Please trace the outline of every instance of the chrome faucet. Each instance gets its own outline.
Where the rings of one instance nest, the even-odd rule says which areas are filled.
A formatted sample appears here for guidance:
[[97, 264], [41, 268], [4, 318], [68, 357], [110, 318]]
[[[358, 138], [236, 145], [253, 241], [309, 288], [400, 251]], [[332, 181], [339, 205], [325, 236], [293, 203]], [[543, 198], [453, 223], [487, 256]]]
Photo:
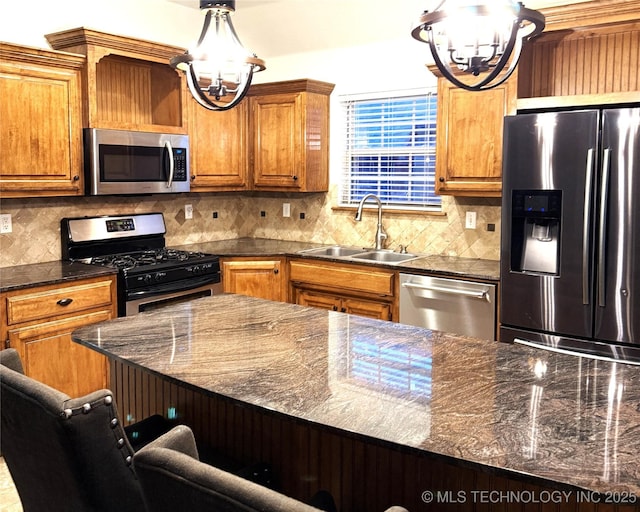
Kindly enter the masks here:
[[356, 221], [361, 221], [362, 215], [363, 206], [367, 199], [373, 199], [377, 202], [378, 210], [378, 220], [376, 232], [375, 237], [375, 250], [382, 250], [383, 248], [384, 240], [386, 240], [388, 236], [384, 230], [382, 223], [382, 204], [378, 196], [374, 194], [366, 194], [361, 200], [358, 206], [355, 218]]

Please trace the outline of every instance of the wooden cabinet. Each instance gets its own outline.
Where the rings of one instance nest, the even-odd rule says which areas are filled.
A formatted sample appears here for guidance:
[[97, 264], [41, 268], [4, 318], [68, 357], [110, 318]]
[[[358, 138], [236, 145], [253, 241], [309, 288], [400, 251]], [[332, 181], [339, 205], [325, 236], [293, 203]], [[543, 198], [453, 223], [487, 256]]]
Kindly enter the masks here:
[[257, 190], [267, 190], [301, 192], [319, 192], [328, 190], [329, 162], [329, 96], [334, 88], [333, 84], [310, 80], [296, 80], [292, 81], [255, 85], [251, 89], [249, 95], [250, 108], [251, 164], [253, 175], [252, 187]]
[[263, 259], [249, 258], [235, 258], [229, 259], [221, 258], [222, 279], [224, 292], [240, 294], [277, 301], [286, 301], [286, 276], [284, 270], [284, 261], [279, 258], [267, 258]]
[[24, 47], [7, 43], [0, 43], [0, 117], [2, 125], [2, 135], [0, 139], [0, 194], [4, 197], [66, 196], [83, 194], [81, 72], [86, 59], [78, 55]]
[[[612, 8], [610, 15], [615, 14], [614, 21], [602, 14], [602, 9], [598, 5], [599, 17], [584, 20], [594, 24], [589, 26], [573, 26], [571, 30], [564, 30], [566, 23], [571, 23], [577, 13], [568, 7], [552, 9], [548, 14], [552, 22], [542, 34], [525, 45], [519, 66], [518, 87], [518, 109], [546, 109], [608, 104], [637, 103], [640, 99], [640, 26], [638, 19], [639, 0], [629, 1]], [[625, 16], [633, 18], [623, 23], [619, 19]], [[585, 9], [584, 14], [596, 12], [591, 5], [591, 10]]]
[[391, 304], [369, 300], [350, 298], [329, 293], [319, 292], [307, 289], [303, 286], [295, 288], [295, 303], [302, 305], [316, 307], [329, 310], [342, 312], [384, 320], [390, 320], [392, 317], [391, 310], [392, 312]]
[[190, 98], [188, 114], [189, 119], [191, 190], [195, 192], [204, 192], [238, 190], [249, 189], [248, 144], [248, 100], [241, 101], [236, 107], [227, 111], [210, 111], [202, 107], [194, 100]]
[[493, 89], [482, 91], [468, 91], [458, 88], [443, 78], [438, 78], [438, 107], [436, 145], [436, 193], [462, 196], [495, 197], [501, 196], [503, 120], [505, 115], [514, 114], [516, 109], [517, 76], [512, 76], [507, 82]]
[[308, 260], [290, 260], [289, 265], [290, 293], [291, 302], [298, 304], [318, 307], [326, 309], [386, 320], [396, 320], [394, 294], [395, 274], [391, 271], [356, 265], [317, 262]]
[[247, 96], [239, 105], [228, 111], [208, 111], [190, 99], [188, 112], [191, 153], [192, 190], [200, 192], [253, 190], [303, 192], [328, 191], [329, 161], [329, 97], [333, 89], [333, 84], [304, 79], [255, 85], [251, 87]]
[[74, 397], [79, 396], [108, 386], [107, 360], [100, 354], [71, 341], [71, 332], [82, 326], [116, 317], [116, 282], [114, 276], [79, 280], [61, 285], [49, 285], [3, 293], [0, 300], [1, 332], [7, 346], [13, 347], [19, 352], [27, 375]]
[[86, 104], [84, 126], [94, 128], [118, 129], [168, 133], [187, 133], [185, 118], [186, 89], [182, 75], [168, 65], [171, 57], [183, 53], [184, 49], [143, 40], [109, 34], [84, 28], [79, 28], [45, 35], [52, 48], [85, 55], [84, 84], [83, 98]]

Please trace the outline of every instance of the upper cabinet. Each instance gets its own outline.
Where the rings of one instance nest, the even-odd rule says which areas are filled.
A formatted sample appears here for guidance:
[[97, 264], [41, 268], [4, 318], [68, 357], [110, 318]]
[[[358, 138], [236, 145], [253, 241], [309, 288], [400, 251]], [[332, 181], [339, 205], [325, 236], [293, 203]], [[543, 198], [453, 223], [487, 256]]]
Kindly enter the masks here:
[[79, 28], [46, 35], [47, 40], [53, 49], [86, 55], [83, 97], [86, 105], [84, 127], [187, 134], [185, 116], [185, 89], [182, 76], [168, 65], [170, 58], [185, 51], [183, 49], [138, 39], [113, 35], [83, 28]]
[[436, 192], [440, 194], [467, 196], [495, 197], [501, 195], [503, 116], [515, 113], [516, 105], [516, 90], [517, 78], [513, 75], [509, 80], [495, 88], [480, 92], [468, 91], [458, 88], [442, 77], [438, 79], [438, 109], [436, 143]]
[[287, 190], [295, 192], [323, 192], [328, 190], [329, 148], [329, 97], [335, 85], [312, 80], [296, 80], [252, 86], [250, 93], [250, 101], [251, 165], [253, 172], [253, 187], [257, 190]]
[[[633, 21], [608, 23], [605, 16], [590, 21], [597, 24], [568, 29], [556, 29], [552, 23], [550, 29], [525, 46], [520, 63], [518, 90], [518, 109], [537, 109], [613, 103], [617, 104], [640, 101], [640, 21], [637, 14], [640, 10], [640, 2], [629, 0], [615, 9], [617, 21], [632, 4], [636, 4]], [[549, 19], [562, 27], [572, 19], [565, 10], [562, 18], [559, 13]]]
[[85, 57], [61, 52], [31, 48], [0, 42], [0, 117], [2, 125], [2, 135], [0, 139], [0, 196], [8, 197], [59, 196], [80, 195], [84, 194], [82, 169], [82, 128], [81, 71], [85, 62]]
[[209, 111], [190, 98], [188, 110], [189, 127], [191, 187], [191, 192], [237, 191], [249, 189], [248, 114], [248, 102], [246, 98], [233, 108], [226, 111]]
[[210, 111], [200, 106], [194, 101], [189, 101], [189, 121], [192, 191], [216, 191], [251, 190], [306, 192], [322, 192], [328, 190], [329, 163], [329, 101], [334, 85], [313, 80], [304, 79], [253, 85], [244, 100], [237, 106], [227, 111]]

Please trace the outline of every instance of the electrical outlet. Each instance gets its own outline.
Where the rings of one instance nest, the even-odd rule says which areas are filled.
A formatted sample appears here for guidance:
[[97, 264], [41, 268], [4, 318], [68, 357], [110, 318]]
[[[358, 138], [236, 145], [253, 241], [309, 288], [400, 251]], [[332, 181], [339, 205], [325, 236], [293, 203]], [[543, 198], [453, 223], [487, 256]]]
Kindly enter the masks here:
[[185, 207], [185, 219], [192, 219], [193, 217], [193, 208], [191, 204], [186, 204]]
[[476, 229], [476, 212], [472, 211], [470, 211], [466, 213], [466, 220], [465, 225], [466, 229]]
[[11, 214], [0, 214], [0, 233], [11, 233], [12, 231], [12, 218]]
[[283, 203], [282, 208], [283, 206], [282, 213], [283, 217], [290, 217], [291, 215], [290, 203]]

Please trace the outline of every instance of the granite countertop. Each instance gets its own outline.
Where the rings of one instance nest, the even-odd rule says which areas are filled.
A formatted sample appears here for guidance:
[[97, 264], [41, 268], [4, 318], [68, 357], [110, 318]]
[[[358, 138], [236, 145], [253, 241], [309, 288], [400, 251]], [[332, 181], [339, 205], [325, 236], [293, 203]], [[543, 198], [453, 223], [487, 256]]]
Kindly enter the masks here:
[[310, 243], [269, 239], [239, 238], [176, 246], [172, 248], [210, 253], [223, 257], [249, 257], [284, 256], [305, 258], [326, 261], [383, 267], [406, 272], [428, 273], [451, 277], [470, 278], [494, 281], [498, 281], [500, 276], [500, 261], [433, 255], [422, 255], [418, 258], [397, 264], [390, 264], [361, 261], [357, 262], [299, 252], [313, 248], [327, 246], [327, 244]]
[[96, 277], [116, 274], [118, 270], [76, 262], [62, 261], [53, 261], [50, 262], [22, 265], [0, 268], [0, 291], [3, 292], [19, 289], [52, 284], [62, 283], [79, 279]]
[[487, 471], [499, 471], [540, 482], [603, 493], [627, 492], [640, 497], [640, 368], [444, 333], [323, 310], [229, 294], [223, 294], [82, 328], [72, 334], [74, 340], [114, 357], [200, 389], [311, 422], [427, 452]]

